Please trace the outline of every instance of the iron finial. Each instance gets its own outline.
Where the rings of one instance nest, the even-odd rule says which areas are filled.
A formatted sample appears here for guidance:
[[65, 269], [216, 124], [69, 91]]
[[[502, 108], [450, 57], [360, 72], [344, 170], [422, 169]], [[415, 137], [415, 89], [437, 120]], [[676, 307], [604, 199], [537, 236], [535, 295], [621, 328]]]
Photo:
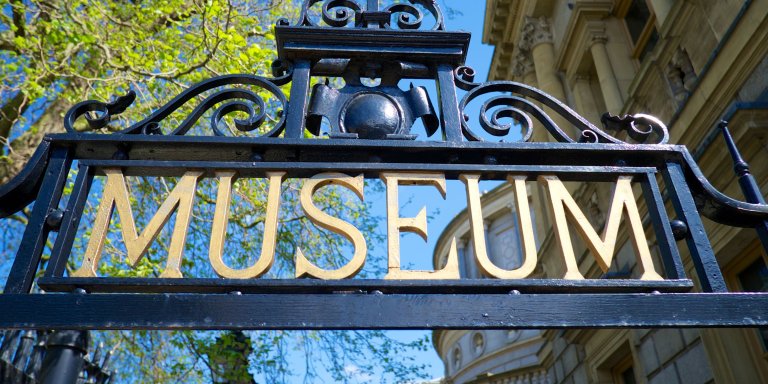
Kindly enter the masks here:
[[734, 142], [731, 134], [728, 128], [728, 121], [722, 120], [718, 123], [718, 127], [720, 128], [726, 143], [728, 149], [734, 163], [734, 170], [739, 178], [740, 177], [750, 174], [748, 163], [744, 160]]

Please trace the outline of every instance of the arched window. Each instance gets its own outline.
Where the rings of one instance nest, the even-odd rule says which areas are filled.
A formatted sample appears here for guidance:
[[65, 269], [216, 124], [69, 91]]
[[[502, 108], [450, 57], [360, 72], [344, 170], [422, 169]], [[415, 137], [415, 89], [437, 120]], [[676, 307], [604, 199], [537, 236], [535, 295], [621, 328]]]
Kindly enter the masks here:
[[456, 346], [453, 351], [451, 355], [451, 363], [454, 369], [454, 371], [457, 371], [461, 366], [462, 357], [462, 353], [460, 347]]
[[473, 351], [475, 356], [480, 356], [484, 352], [485, 346], [485, 339], [482, 332], [477, 332], [472, 335], [472, 345]]

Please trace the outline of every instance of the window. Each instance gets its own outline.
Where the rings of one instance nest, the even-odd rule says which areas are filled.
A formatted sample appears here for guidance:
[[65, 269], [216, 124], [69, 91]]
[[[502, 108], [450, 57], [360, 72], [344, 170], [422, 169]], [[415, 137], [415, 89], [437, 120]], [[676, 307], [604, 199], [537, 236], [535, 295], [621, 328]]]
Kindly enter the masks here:
[[472, 341], [473, 349], [475, 356], [481, 356], [484, 351], [485, 345], [485, 341], [482, 333], [480, 332], [475, 332], [472, 337]]
[[599, 350], [594, 351], [589, 359], [591, 360], [591, 365], [595, 368], [595, 372], [594, 382], [621, 384], [635, 384], [639, 382], [636, 377], [636, 373], [634, 368], [635, 358], [634, 360], [635, 353], [630, 341], [630, 332], [626, 330], [612, 332], [609, 337], [604, 338]]
[[458, 370], [461, 366], [462, 359], [462, 355], [460, 347], [456, 346], [451, 355], [451, 362], [454, 369], [454, 371], [459, 371]]
[[658, 42], [659, 36], [655, 26], [655, 16], [647, 0], [625, 0], [618, 5], [617, 10], [617, 17], [623, 19], [629, 39], [632, 45], [632, 56], [642, 62], [649, 52], [650, 53]]
[[617, 364], [616, 364], [612, 370], [613, 378], [613, 382], [617, 384], [635, 384], [637, 383], [632, 363], [632, 355], [630, 354], [623, 359]]
[[521, 335], [521, 331], [519, 330], [508, 330], [507, 333], [507, 341], [511, 343], [511, 342], [515, 342], [520, 336]]

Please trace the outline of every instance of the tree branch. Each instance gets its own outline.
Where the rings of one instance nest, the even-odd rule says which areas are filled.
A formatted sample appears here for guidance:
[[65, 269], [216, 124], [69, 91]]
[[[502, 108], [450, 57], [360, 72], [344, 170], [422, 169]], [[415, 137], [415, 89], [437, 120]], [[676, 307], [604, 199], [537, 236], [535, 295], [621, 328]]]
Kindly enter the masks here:
[[4, 40], [0, 40], [0, 51], [7, 51], [14, 52], [18, 54], [20, 53], [20, 52], [17, 46], [9, 41]]
[[150, 29], [155, 33], [156, 33], [165, 28], [172, 26], [173, 23], [181, 21], [189, 18], [197, 13], [197, 9], [192, 9], [186, 12], [180, 13], [174, 12], [170, 14], [162, 16], [155, 21]]
[[13, 23], [16, 28], [15, 32], [15, 36], [21, 37], [25, 37], [26, 32], [25, 27], [25, 18], [24, 9], [27, 7], [24, 5], [22, 0], [12, 0], [11, 4]]
[[0, 138], [7, 140], [10, 134], [10, 131], [13, 124], [18, 118], [28, 107], [29, 103], [24, 104], [25, 97], [22, 92], [18, 92], [0, 108]]

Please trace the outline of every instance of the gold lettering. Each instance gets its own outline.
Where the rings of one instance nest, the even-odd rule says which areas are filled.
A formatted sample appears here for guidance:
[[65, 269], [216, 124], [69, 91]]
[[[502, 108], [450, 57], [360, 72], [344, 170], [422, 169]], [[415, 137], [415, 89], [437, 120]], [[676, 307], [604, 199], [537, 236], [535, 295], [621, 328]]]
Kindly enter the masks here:
[[[598, 235], [563, 184], [556, 176], [540, 176], [539, 180], [548, 189], [551, 200], [550, 207], [555, 224], [555, 232], [561, 244], [565, 260], [566, 268], [565, 279], [584, 279], [583, 275], [579, 272], [571, 241], [568, 225], [569, 220], [576, 225], [577, 230], [595, 256], [596, 262], [605, 273], [608, 269], [613, 259], [622, 212], [626, 209], [631, 231], [630, 235], [639, 266], [642, 272], [641, 280], [664, 280], [655, 270], [631, 186], [631, 176], [620, 176], [615, 186], [613, 197], [604, 229], [602, 238]], [[566, 208], [570, 214], [566, 216]]]
[[281, 182], [285, 172], [266, 172], [269, 179], [269, 185], [261, 253], [259, 258], [254, 265], [243, 269], [232, 269], [223, 262], [223, 246], [225, 242], [231, 198], [231, 192], [236, 173], [232, 171], [220, 171], [215, 174], [220, 180], [218, 189], [209, 249], [209, 258], [212, 266], [218, 275], [225, 278], [241, 279], [256, 278], [268, 271], [273, 264], [276, 244], [278, 215], [280, 204]]
[[340, 173], [321, 173], [306, 181], [301, 190], [300, 197], [301, 205], [306, 215], [314, 224], [343, 236], [354, 244], [354, 254], [350, 261], [343, 266], [335, 270], [326, 270], [313, 265], [304, 255], [298, 246], [295, 257], [296, 261], [296, 277], [309, 276], [322, 279], [341, 279], [350, 278], [357, 274], [364, 265], [367, 253], [367, 245], [361, 232], [351, 224], [340, 219], [329, 215], [315, 206], [312, 197], [317, 190], [324, 186], [333, 184], [345, 187], [353, 191], [363, 202], [364, 198], [364, 176], [361, 174], [355, 177], [351, 177]]
[[139, 236], [137, 232], [130, 203], [130, 198], [122, 171], [118, 168], [105, 168], [106, 180], [101, 201], [95, 219], [91, 236], [86, 249], [82, 266], [71, 275], [75, 277], [95, 277], [97, 266], [100, 260], [109, 223], [115, 206], [122, 224], [121, 228], [129, 262], [133, 267], [138, 263], [160, 231], [170, 218], [173, 212], [177, 210], [175, 224], [171, 239], [166, 266], [160, 277], [177, 278], [182, 277], [180, 269], [197, 181], [203, 172], [199, 171], [186, 172]]
[[479, 189], [479, 181], [480, 175], [474, 174], [462, 174], [458, 177], [466, 185], [468, 209], [470, 216], [470, 224], [475, 253], [479, 268], [486, 276], [505, 279], [520, 279], [528, 277], [535, 269], [537, 261], [537, 253], [534, 237], [533, 227], [525, 184], [526, 176], [509, 176], [507, 181], [515, 187], [515, 201], [518, 214], [518, 225], [521, 235], [524, 257], [524, 261], [519, 268], [512, 270], [503, 270], [492, 263], [488, 256], [483, 228], [483, 221]]
[[427, 241], [427, 229], [426, 210], [424, 206], [415, 217], [405, 218], [399, 216], [398, 185], [434, 185], [445, 199], [446, 185], [444, 175], [440, 174], [424, 173], [413, 174], [405, 173], [381, 173], [381, 177], [386, 184], [388, 232], [388, 272], [384, 279], [459, 279], [458, 255], [455, 237], [452, 241], [445, 267], [436, 271], [413, 271], [401, 270], [400, 253], [400, 232], [412, 232], [417, 234]]

